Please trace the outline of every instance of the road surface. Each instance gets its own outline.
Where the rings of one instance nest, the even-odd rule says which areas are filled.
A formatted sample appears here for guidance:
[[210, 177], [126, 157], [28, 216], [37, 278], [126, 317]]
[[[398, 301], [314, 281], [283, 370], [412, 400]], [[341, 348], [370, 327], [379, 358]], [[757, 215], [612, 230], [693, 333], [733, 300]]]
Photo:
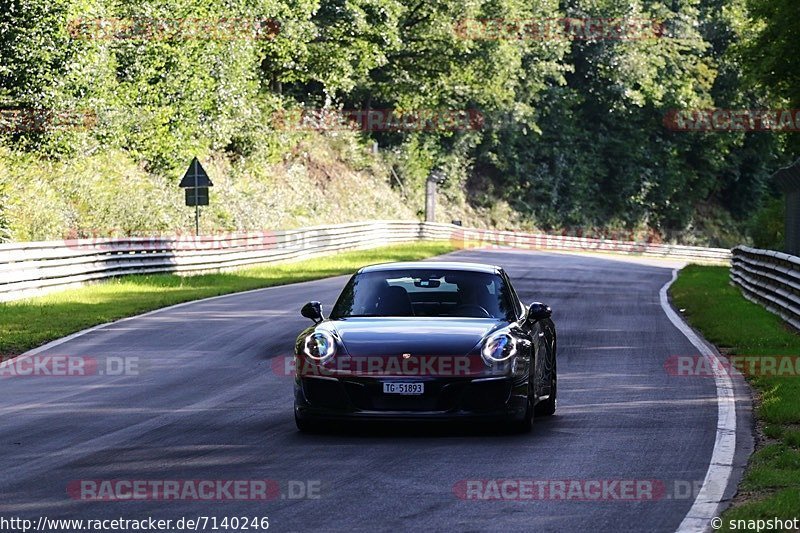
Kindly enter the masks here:
[[[697, 348], [668, 320], [659, 302], [659, 289], [672, 278], [672, 268], [595, 257], [515, 251], [461, 251], [448, 258], [499, 264], [507, 269], [523, 301], [540, 300], [552, 306], [559, 335], [559, 408], [555, 417], [537, 419], [530, 435], [510, 435], [483, 428], [406, 426], [305, 435], [296, 431], [292, 413], [292, 377], [283, 374], [282, 358], [290, 354], [296, 334], [309, 322], [298, 314], [302, 304], [314, 298], [329, 309], [347, 277], [340, 277], [261, 290], [182, 305], [104, 326], [51, 347], [36, 355], [82, 357], [96, 365], [89, 376], [8, 376], [1, 378], [0, 516], [56, 519], [171, 519], [206, 517], [269, 517], [270, 531], [342, 530], [675, 531], [691, 507], [710, 465], [717, 425], [717, 393], [713, 377], [672, 375], [667, 369], [671, 356], [699, 354]], [[205, 501], [151, 499], [132, 501], [85, 501], [100, 490], [102, 480], [154, 481], [207, 480], [269, 480], [270, 499]], [[613, 490], [597, 499], [558, 496], [514, 498], [466, 499], [462, 490], [470, 480], [530, 480], [585, 489], [595, 482], [653, 481], [657, 493], [650, 499], [645, 490], [621, 501]], [[741, 383], [737, 384], [737, 463], [726, 494], [729, 498], [750, 446], [749, 399]], [[96, 480], [90, 492], [81, 492], [81, 480]]]

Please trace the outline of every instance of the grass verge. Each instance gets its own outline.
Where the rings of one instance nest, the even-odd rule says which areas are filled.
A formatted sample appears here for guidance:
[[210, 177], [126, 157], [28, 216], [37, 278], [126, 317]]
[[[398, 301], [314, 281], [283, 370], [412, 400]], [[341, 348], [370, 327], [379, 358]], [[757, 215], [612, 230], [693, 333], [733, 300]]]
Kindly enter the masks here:
[[0, 304], [0, 355], [3, 359], [17, 355], [37, 346], [92, 326], [183, 302], [253, 289], [293, 283], [351, 273], [365, 264], [396, 261], [417, 260], [453, 251], [454, 247], [448, 243], [417, 242], [367, 250], [345, 252], [300, 261], [246, 268], [226, 273], [185, 276], [162, 274], [121, 277], [101, 283], [18, 301]]
[[[764, 375], [748, 375], [748, 379], [758, 393], [756, 412], [760, 434], [757, 449], [751, 459], [733, 506], [723, 516], [723, 530], [730, 530], [730, 520], [766, 520], [777, 517], [783, 519], [800, 518], [800, 367], [800, 335], [793, 331], [778, 317], [744, 298], [737, 287], [730, 286], [728, 268], [692, 265], [682, 270], [671, 290], [671, 295], [676, 306], [685, 309], [686, 319], [727, 356], [755, 356]], [[779, 359], [777, 365], [775, 356], [795, 356], [791, 359]]]

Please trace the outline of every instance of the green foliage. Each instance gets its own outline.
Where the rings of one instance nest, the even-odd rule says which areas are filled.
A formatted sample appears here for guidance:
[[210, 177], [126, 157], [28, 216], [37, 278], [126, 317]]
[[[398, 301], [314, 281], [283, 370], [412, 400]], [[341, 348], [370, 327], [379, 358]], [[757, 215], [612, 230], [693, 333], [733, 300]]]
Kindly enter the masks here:
[[[3, 107], [93, 112], [98, 122], [87, 129], [47, 127], [39, 131], [0, 132], [0, 142], [17, 154], [30, 154], [66, 164], [106, 153], [120, 155], [120, 165], [133, 164], [151, 175], [159, 190], [171, 188], [191, 155], [227, 160], [223, 167], [232, 169], [279, 163], [303, 143], [343, 150], [341, 157], [393, 184], [414, 212], [421, 214], [423, 181], [434, 167], [443, 168], [448, 177], [440, 195], [448, 214], [484, 223], [558, 228], [566, 226], [653, 228], [667, 235], [684, 235], [703, 227], [704, 206], [713, 205], [730, 212], [735, 226], [743, 225], [769, 192], [768, 175], [792, 157], [792, 145], [778, 135], [751, 133], [690, 133], [669, 131], [663, 124], [665, 114], [675, 109], [723, 107], [741, 109], [792, 104], [799, 107], [795, 45], [797, 5], [791, 0], [548, 0], [532, 3], [521, 0], [233, 0], [221, 4], [203, 0], [138, 0], [122, 3], [105, 0], [0, 0], [0, 102]], [[284, 109], [394, 109], [415, 112], [481, 111], [486, 120], [482, 128], [425, 130], [412, 132], [318, 133], [280, 130], [274, 120]], [[463, 34], [460, 24], [469, 19], [540, 21], [566, 17], [659, 22], [664, 32], [634, 39], [558, 37], [513, 39]], [[19, 238], [46, 233], [54, 225], [85, 225], [102, 217], [78, 202], [66, 218], [51, 213], [43, 220], [17, 223], [7, 212], [5, 225]], [[236, 37], [218, 39], [204, 33], [188, 38], [173, 22], [181, 20], [235, 21]], [[95, 19], [133, 21], [135, 30], [91, 38]], [[269, 19], [280, 23], [276, 34], [246, 35], [248, 26]], [[243, 216], [217, 212], [209, 221], [236, 227]], [[363, 158], [364, 149], [376, 140], [382, 149], [379, 158]], [[42, 191], [54, 189], [44, 163], [39, 181]], [[19, 189], [4, 203], [19, 205]], [[37, 165], [25, 163], [26, 174]]]
[[[82, 158], [63, 161], [10, 153], [0, 148], [0, 229], [5, 215], [8, 231], [15, 240], [45, 240], [79, 236], [128, 235], [144, 236], [192, 232], [194, 211], [184, 206], [184, 197], [176, 183], [185, 167], [166, 179], [146, 172], [124, 151], [108, 151]], [[201, 229], [206, 232], [237, 231], [256, 231], [372, 219], [409, 219], [416, 214], [396, 197], [386, 182], [383, 168], [365, 166], [363, 160], [371, 159], [360, 146], [350, 147], [351, 159], [341, 161], [345, 147], [343, 142], [336, 151], [316, 136], [299, 142], [295, 153], [271, 162], [263, 151], [233, 161], [221, 156], [202, 159], [213, 181], [210, 206], [202, 209]], [[351, 170], [358, 164], [366, 167], [361, 171]]]
[[775, 250], [783, 250], [785, 245], [784, 237], [785, 227], [785, 210], [786, 204], [784, 198], [770, 198], [756, 213], [750, 222], [749, 227], [754, 247]]
[[800, 72], [797, 67], [800, 62], [797, 52], [797, 37], [800, 32], [800, 5], [793, 0], [747, 0], [748, 21], [753, 27], [751, 38], [743, 43], [742, 50], [745, 57], [749, 62], [749, 73], [769, 91], [782, 98], [795, 107], [800, 107]]
[[[764, 95], [764, 103], [774, 108], [800, 109], [800, 57], [797, 52], [797, 41], [800, 34], [800, 4], [793, 0], [746, 0], [745, 6], [740, 7], [741, 30], [742, 36], [736, 47], [740, 60], [744, 67], [746, 87], [753, 92]], [[795, 132], [782, 135], [780, 139], [794, 155], [800, 153], [800, 143]]]

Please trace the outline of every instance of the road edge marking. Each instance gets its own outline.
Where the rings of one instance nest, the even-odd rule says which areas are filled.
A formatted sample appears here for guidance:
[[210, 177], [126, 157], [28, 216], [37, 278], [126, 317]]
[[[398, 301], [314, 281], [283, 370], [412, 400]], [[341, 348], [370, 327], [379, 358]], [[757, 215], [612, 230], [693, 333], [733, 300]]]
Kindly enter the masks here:
[[[683, 519], [676, 531], [678, 533], [686, 533], [710, 530], [710, 520], [718, 515], [725, 493], [733, 473], [733, 467], [736, 448], [736, 411], [733, 381], [727, 372], [721, 371], [714, 374], [717, 397], [718, 415], [715, 442], [706, 476], [692, 506]], [[671, 280], [662, 286], [659, 292], [660, 304], [670, 322], [692, 343], [709, 363], [709, 368], [725, 368], [717, 355], [706, 343], [675, 311], [669, 303], [668, 291], [677, 278], [678, 270], [673, 268]]]

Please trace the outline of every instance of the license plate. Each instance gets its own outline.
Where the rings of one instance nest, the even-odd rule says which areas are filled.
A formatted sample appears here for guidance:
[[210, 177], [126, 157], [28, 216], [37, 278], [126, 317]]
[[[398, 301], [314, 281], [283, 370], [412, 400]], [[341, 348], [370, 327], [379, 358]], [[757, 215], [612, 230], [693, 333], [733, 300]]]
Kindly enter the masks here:
[[383, 382], [383, 393], [389, 394], [420, 395], [424, 393], [424, 383], [415, 383], [393, 382]]

